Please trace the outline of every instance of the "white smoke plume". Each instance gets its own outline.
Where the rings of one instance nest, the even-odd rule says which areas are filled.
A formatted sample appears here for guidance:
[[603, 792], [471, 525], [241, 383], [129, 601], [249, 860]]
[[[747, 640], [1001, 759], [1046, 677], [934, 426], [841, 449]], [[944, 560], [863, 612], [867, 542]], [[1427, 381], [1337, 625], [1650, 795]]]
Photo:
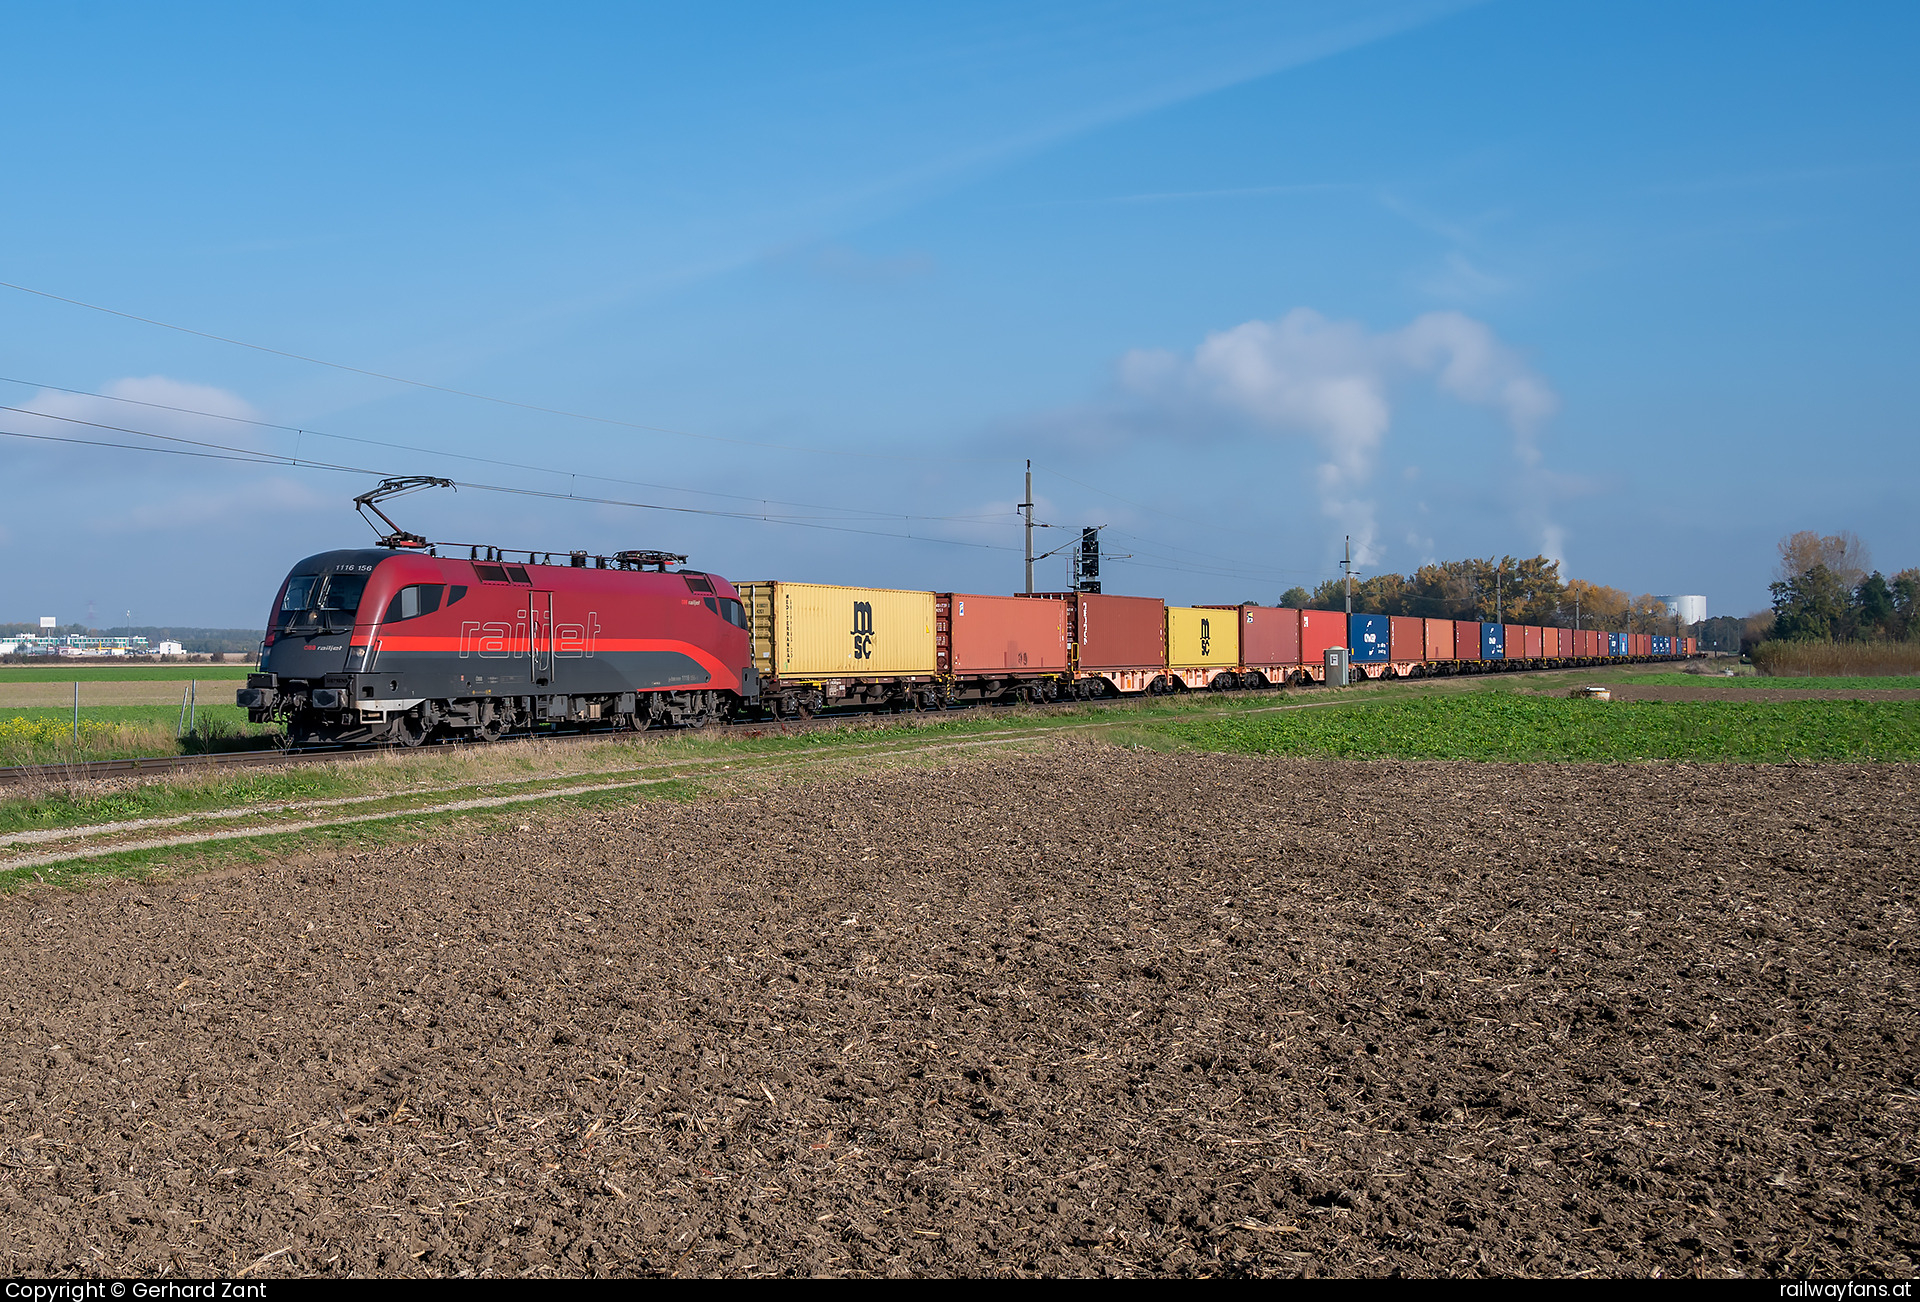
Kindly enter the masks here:
[[1303, 434], [1315, 439], [1323, 455], [1316, 477], [1322, 510], [1354, 535], [1357, 562], [1372, 562], [1378, 533], [1375, 504], [1367, 491], [1393, 417], [1393, 387], [1411, 380], [1428, 379], [1442, 392], [1463, 402], [1499, 410], [1513, 432], [1514, 452], [1524, 471], [1539, 465], [1536, 431], [1558, 406], [1553, 390], [1484, 324], [1457, 312], [1426, 313], [1398, 330], [1376, 333], [1355, 322], [1333, 321], [1302, 307], [1274, 321], [1253, 321], [1207, 336], [1189, 358], [1162, 350], [1137, 350], [1123, 357], [1119, 374], [1126, 389], [1155, 401], [1200, 406], [1249, 420], [1274, 432]]

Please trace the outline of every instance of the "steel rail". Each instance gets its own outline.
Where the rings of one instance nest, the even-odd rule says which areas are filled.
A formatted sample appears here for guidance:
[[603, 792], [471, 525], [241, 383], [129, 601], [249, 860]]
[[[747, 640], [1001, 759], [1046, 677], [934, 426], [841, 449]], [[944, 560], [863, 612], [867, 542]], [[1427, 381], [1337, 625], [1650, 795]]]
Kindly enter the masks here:
[[[934, 721], [952, 712], [1011, 707], [997, 703], [978, 703], [928, 711], [880, 711], [819, 715], [803, 719], [770, 719], [711, 724], [701, 728], [603, 729], [589, 731], [511, 734], [496, 741], [449, 739], [412, 749], [395, 743], [238, 751], [174, 757], [146, 757], [22, 766], [0, 767], [0, 787], [37, 781], [79, 781], [130, 775], [154, 775], [203, 769], [266, 767], [362, 759], [394, 753], [421, 753], [450, 746], [497, 745], [535, 741], [579, 742], [619, 737], [636, 741], [700, 734], [732, 733], [751, 738], [769, 734], [789, 735], [823, 728], [898, 723], [904, 720]], [[1168, 696], [1127, 696], [1047, 703], [1029, 708], [1060, 712], [1088, 706], [1110, 707], [1130, 703], [1163, 703], [1183, 695], [1211, 697], [1205, 689]], [[1287, 687], [1237, 689], [1222, 699], [1282, 693]], [[1368, 678], [1352, 686], [1428, 681], [1416, 678]], [[1557, 666], [1523, 672], [1563, 672], [1604, 666]], [[1482, 675], [1443, 675], [1442, 680], [1455, 677], [1476, 678]]]

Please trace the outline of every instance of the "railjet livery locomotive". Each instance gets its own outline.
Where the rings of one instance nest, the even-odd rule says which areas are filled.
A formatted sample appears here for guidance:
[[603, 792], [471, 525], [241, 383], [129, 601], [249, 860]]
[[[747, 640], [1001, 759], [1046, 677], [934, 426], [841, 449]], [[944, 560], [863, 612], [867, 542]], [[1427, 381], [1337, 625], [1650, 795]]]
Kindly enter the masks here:
[[284, 719], [291, 744], [422, 743], [435, 734], [490, 739], [543, 724], [600, 721], [617, 726], [698, 726], [727, 717], [759, 695], [743, 610], [735, 587], [717, 575], [665, 567], [685, 558], [629, 552], [610, 558], [573, 553], [557, 564], [510, 563], [493, 550], [462, 560], [406, 550], [368, 549], [325, 552], [296, 563], [273, 603], [258, 669], [236, 698], [253, 722]]

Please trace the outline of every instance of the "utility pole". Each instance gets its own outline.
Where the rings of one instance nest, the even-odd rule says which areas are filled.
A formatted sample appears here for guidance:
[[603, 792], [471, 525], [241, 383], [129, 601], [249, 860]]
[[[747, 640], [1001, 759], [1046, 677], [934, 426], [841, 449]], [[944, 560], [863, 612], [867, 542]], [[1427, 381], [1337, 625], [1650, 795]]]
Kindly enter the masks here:
[[1352, 610], [1352, 592], [1353, 586], [1351, 556], [1351, 540], [1348, 534], [1345, 543], [1345, 554], [1343, 560], [1343, 569], [1345, 573], [1345, 597], [1346, 613], [1350, 617]]
[[1024, 527], [1025, 548], [1025, 591], [1030, 597], [1034, 592], [1033, 573], [1033, 498], [1031, 486], [1031, 459], [1026, 459], [1025, 498], [1019, 505], [1025, 516]]
[[1503, 623], [1503, 585], [1504, 561], [1496, 568], [1496, 623]]

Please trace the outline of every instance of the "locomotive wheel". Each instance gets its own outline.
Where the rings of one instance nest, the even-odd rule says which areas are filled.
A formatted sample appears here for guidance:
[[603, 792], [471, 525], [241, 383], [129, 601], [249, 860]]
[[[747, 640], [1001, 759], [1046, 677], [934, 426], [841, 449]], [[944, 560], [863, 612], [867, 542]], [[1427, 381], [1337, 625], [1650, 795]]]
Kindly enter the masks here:
[[428, 729], [423, 721], [411, 715], [404, 715], [393, 723], [392, 739], [400, 745], [410, 748], [416, 748], [424, 744], [428, 735]]
[[478, 730], [478, 734], [483, 741], [498, 741], [506, 732], [505, 722], [497, 715], [492, 715], [485, 719]]

